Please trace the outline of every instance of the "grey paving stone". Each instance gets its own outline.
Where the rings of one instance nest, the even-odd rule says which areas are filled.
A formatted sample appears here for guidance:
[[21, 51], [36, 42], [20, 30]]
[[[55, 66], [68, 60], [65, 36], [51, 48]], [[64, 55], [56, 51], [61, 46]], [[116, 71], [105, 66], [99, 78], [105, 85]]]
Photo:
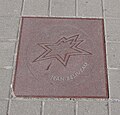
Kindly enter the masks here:
[[48, 6], [49, 0], [25, 0], [24, 4], [23, 13], [21, 14], [30, 16], [32, 15], [39, 16], [47, 16], [48, 14]]
[[50, 102], [45, 102], [44, 109], [44, 115], [74, 115], [75, 114], [74, 111], [74, 103], [72, 102], [58, 101], [48, 101]]
[[106, 36], [107, 40], [108, 41], [120, 41], [120, 19], [106, 19], [106, 26], [107, 38]]
[[114, 43], [108, 42], [107, 45], [107, 49], [108, 63], [108, 68], [120, 68], [120, 43]]
[[110, 98], [116, 99], [120, 99], [120, 70], [115, 70], [109, 69], [109, 80], [110, 94]]
[[89, 17], [87, 18], [94, 17], [102, 17], [102, 4], [101, 0], [78, 0], [78, 16], [83, 17]]
[[51, 5], [51, 15], [56, 16], [75, 16], [75, 0], [52, 0]]
[[0, 115], [7, 115], [7, 107], [8, 101], [6, 100], [0, 100]]
[[19, 20], [18, 18], [6, 17], [0, 17], [0, 40], [4, 40], [12, 38], [12, 39], [16, 39], [17, 35], [18, 28]]
[[0, 69], [0, 97], [1, 99], [8, 98], [9, 98], [10, 84], [11, 84], [12, 70], [11, 69], [5, 70], [7, 69]]
[[78, 115], [108, 115], [108, 103], [105, 101], [94, 101], [90, 100], [92, 101], [88, 100], [90, 101], [79, 101], [78, 106]]
[[115, 101], [111, 101], [113, 102], [110, 102], [110, 115], [120, 115], [120, 102]]
[[22, 1], [23, 0], [0, 0], [0, 16], [19, 16], [21, 11]]
[[12, 66], [13, 62], [14, 52], [15, 47], [15, 43], [13, 42], [0, 42], [0, 68], [6, 68], [10, 66]]
[[118, 0], [103, 0], [104, 4], [104, 8], [105, 16], [107, 17], [111, 17], [120, 18], [120, 1]]
[[26, 100], [12, 100], [10, 107], [10, 115], [40, 115], [41, 111], [40, 112], [41, 108], [41, 102], [37, 100], [38, 101]]

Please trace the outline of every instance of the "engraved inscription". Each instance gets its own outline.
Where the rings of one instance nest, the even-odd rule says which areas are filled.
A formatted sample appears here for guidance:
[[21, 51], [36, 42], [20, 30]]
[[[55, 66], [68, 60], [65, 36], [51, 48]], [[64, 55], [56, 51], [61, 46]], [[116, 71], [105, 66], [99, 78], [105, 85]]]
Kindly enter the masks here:
[[80, 69], [78, 70], [80, 71], [77, 71], [71, 75], [67, 76], [68, 77], [57, 76], [53, 76], [52, 75], [51, 80], [58, 81], [67, 81], [72, 80], [79, 76], [80, 74], [84, 72], [88, 65], [88, 63], [84, 63]]

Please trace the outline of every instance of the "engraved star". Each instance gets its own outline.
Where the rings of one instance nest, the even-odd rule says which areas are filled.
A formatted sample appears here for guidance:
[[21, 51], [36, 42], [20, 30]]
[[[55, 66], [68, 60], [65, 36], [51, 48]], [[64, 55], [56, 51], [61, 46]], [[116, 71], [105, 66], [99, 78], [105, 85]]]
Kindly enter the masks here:
[[64, 37], [59, 40], [55, 43], [51, 44], [43, 43], [39, 43], [37, 44], [45, 50], [45, 52], [44, 52], [39, 56], [35, 59], [34, 58], [33, 62], [36, 62], [48, 59], [55, 58], [65, 66], [66, 66], [70, 57], [70, 56], [81, 55], [91, 55], [91, 53], [85, 50], [78, 47], [84, 40], [77, 41], [77, 40], [79, 36], [80, 35], [76, 35], [72, 36], [68, 38], [66, 38]]

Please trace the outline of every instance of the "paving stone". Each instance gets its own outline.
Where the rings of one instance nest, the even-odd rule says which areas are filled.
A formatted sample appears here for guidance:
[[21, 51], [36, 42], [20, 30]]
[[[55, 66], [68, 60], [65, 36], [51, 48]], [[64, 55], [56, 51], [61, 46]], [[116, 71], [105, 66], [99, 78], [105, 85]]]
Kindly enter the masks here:
[[120, 19], [106, 19], [106, 27], [107, 37], [107, 41], [120, 41]]
[[0, 40], [4, 40], [12, 38], [12, 39], [16, 39], [17, 35], [18, 28], [19, 20], [18, 18], [6, 17], [0, 17]]
[[12, 66], [13, 62], [14, 52], [15, 47], [15, 43], [13, 42], [14, 43], [10, 42], [0, 42], [0, 68], [5, 68], [9, 66]]
[[108, 115], [108, 103], [105, 101], [95, 101], [89, 100], [87, 101], [79, 101], [78, 106], [78, 111], [77, 115]]
[[75, 16], [75, 0], [52, 0], [51, 7], [51, 15], [56, 16]]
[[116, 99], [120, 99], [120, 70], [114, 70], [110, 69], [109, 72], [109, 83], [110, 87], [109, 85], [110, 89], [110, 97]]
[[110, 108], [110, 115], [120, 115], [120, 100], [119, 102], [117, 101], [111, 101], [109, 102], [110, 106], [109, 110]]
[[118, 0], [103, 0], [104, 4], [104, 8], [105, 16], [108, 17], [116, 18], [120, 18], [120, 11], [119, 7], [120, 5], [120, 1]]
[[111, 68], [120, 68], [120, 43], [112, 43], [108, 42], [107, 44], [107, 48], [108, 62], [108, 67]]
[[45, 102], [44, 109], [44, 115], [75, 115], [74, 111], [75, 107], [75, 104], [72, 102], [57, 101], [52, 101], [48, 102]]
[[120, 35], [120, 19], [106, 19], [106, 23], [107, 37], [107, 41], [120, 41], [119, 37]]
[[30, 16], [32, 15], [39, 16], [47, 16], [48, 14], [48, 6], [49, 0], [25, 0], [24, 4], [23, 13], [21, 14]]
[[0, 100], [0, 115], [7, 115], [7, 109], [8, 101], [6, 100]]
[[1, 99], [8, 98], [9, 98], [9, 94], [11, 81], [12, 74], [12, 70], [0, 69], [0, 97]]
[[70, 97], [68, 98], [77, 97], [88, 97], [90, 98], [97, 97], [108, 98], [107, 77], [105, 53], [105, 49], [103, 29], [103, 19], [87, 19], [55, 18], [30, 18], [24, 17], [22, 23], [23, 25], [21, 29], [21, 34], [19, 52], [17, 63], [15, 78], [14, 87], [14, 92], [16, 96], [24, 97]]
[[94, 17], [102, 17], [102, 5], [101, 0], [78, 0], [78, 16], [83, 17], [89, 17], [87, 18]]
[[22, 5], [22, 0], [0, 0], [0, 16], [20, 16], [21, 9]]
[[40, 115], [41, 111], [40, 112], [41, 108], [41, 102], [37, 100], [35, 101], [31, 100], [27, 100], [23, 99], [25, 100], [12, 100], [10, 107], [10, 115]]

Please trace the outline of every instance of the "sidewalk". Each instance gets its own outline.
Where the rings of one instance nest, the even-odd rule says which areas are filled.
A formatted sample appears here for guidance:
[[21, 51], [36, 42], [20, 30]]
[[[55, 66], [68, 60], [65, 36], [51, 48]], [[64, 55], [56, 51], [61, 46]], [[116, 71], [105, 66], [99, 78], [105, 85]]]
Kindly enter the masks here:
[[[119, 115], [120, 111], [120, 53], [120, 9], [119, 11], [120, 2], [119, 0], [113, 1], [115, 0], [93, 0], [89, 1], [85, 0], [16, 0], [0, 0], [0, 115], [58, 115]], [[23, 98], [15, 97], [12, 91], [13, 81], [13, 75], [15, 71], [16, 59], [17, 52], [18, 48], [19, 38], [20, 32], [19, 34], [19, 29], [21, 25], [21, 16], [28, 17], [51, 17], [84, 18], [97, 18], [104, 19], [104, 25], [106, 45], [107, 61], [108, 76], [109, 94], [109, 99], [99, 98], [42, 98]]]

